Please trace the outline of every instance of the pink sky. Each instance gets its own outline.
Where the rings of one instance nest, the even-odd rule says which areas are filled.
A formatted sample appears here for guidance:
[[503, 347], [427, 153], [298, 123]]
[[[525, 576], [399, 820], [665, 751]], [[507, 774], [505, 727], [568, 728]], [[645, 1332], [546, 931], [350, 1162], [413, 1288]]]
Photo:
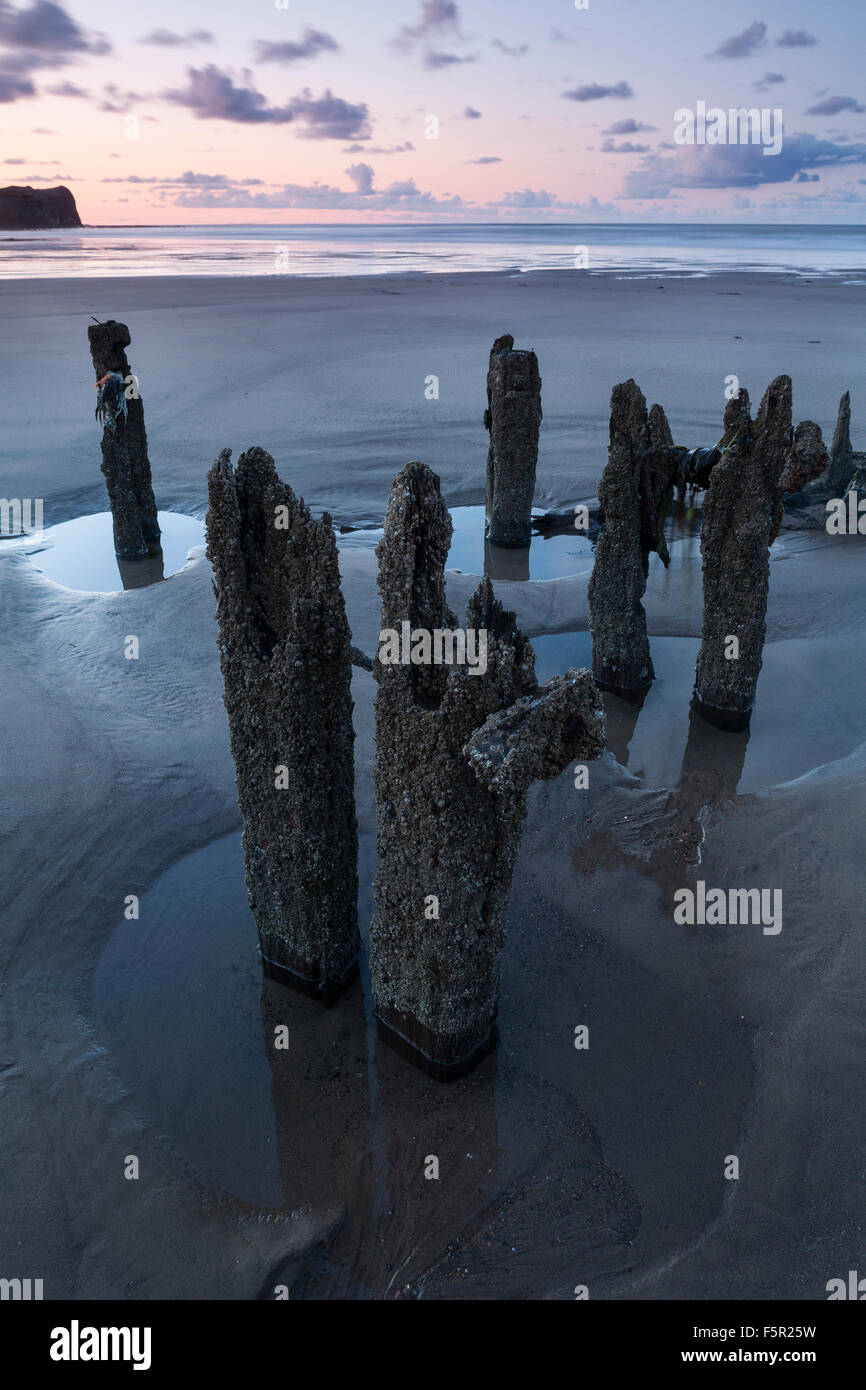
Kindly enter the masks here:
[[[434, 220], [866, 221], [866, 108], [861, 75], [866, 9], [860, 0], [838, 0], [831, 8], [773, 0], [718, 5], [707, 0], [593, 0], [579, 11], [572, 0], [462, 0], [387, 0], [361, 7], [353, 0], [291, 0], [286, 9], [275, 0], [158, 0], [117, 11], [91, 0], [0, 2], [0, 183], [69, 184], [85, 223], [176, 223]], [[687, 148], [674, 144], [675, 111], [702, 101], [712, 106], [763, 106], [783, 111], [784, 145], [777, 157], [750, 146]]]

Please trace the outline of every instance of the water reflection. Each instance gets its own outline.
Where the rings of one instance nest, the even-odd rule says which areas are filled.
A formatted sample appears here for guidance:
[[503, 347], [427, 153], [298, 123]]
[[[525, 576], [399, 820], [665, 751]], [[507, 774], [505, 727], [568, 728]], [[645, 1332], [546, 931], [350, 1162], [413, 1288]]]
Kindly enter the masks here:
[[108, 593], [145, 587], [169, 577], [185, 565], [190, 550], [204, 543], [204, 522], [182, 513], [159, 512], [161, 544], [152, 545], [147, 556], [139, 559], [119, 560], [115, 555], [112, 518], [110, 510], [61, 523], [46, 530], [43, 537], [44, 548], [30, 552], [32, 563], [51, 580], [67, 588], [79, 591]]

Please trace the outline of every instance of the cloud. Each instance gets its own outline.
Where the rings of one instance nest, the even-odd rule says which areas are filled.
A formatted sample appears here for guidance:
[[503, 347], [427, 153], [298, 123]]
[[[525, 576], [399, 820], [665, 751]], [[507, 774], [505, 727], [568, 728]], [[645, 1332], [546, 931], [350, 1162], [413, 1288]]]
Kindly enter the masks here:
[[500, 205], [504, 207], [521, 208], [549, 208], [554, 206], [557, 202], [556, 196], [543, 189], [537, 191], [526, 187], [525, 189], [508, 192], [504, 194], [500, 201]]
[[166, 47], [188, 47], [200, 44], [209, 44], [213, 42], [214, 37], [211, 31], [201, 29], [191, 30], [184, 34], [179, 33], [162, 28], [157, 28], [137, 42], [147, 45]]
[[91, 95], [90, 91], [68, 80], [64, 80], [58, 84], [47, 89], [49, 94], [60, 97], [90, 99]]
[[613, 85], [603, 85], [596, 82], [586, 84], [564, 92], [563, 96], [567, 99], [582, 103], [610, 97], [623, 98], [631, 98], [635, 95], [629, 83], [625, 81], [621, 81]]
[[256, 178], [238, 179], [222, 174], [204, 174], [186, 170], [183, 174], [176, 176], [142, 176], [134, 175], [103, 177], [101, 183], [127, 183], [137, 185], [148, 185], [198, 187], [226, 187], [263, 185], [263, 180]]
[[530, 51], [529, 45], [524, 43], [520, 45], [509, 45], [498, 38], [493, 38], [490, 45], [496, 48], [508, 56], [517, 57], [522, 56]]
[[370, 163], [360, 162], [346, 168], [345, 172], [355, 186], [357, 192], [365, 196], [374, 193], [373, 185], [374, 171]]
[[37, 0], [28, 8], [16, 9], [6, 0], [0, 0], [0, 42], [9, 47], [56, 55], [103, 54], [111, 52], [111, 46], [103, 34], [90, 34], [60, 5], [50, 0]]
[[767, 90], [771, 87], [785, 82], [786, 78], [783, 74], [771, 71], [767, 71], [762, 78], [754, 83], [754, 89], [761, 91]]
[[[187, 85], [185, 89], [169, 89], [164, 92], [164, 99], [186, 107], [195, 112], [196, 119], [214, 119], [243, 124], [289, 123], [296, 115], [290, 106], [270, 107], [265, 97], [251, 86], [236, 86], [230, 73], [221, 71], [214, 63], [202, 68], [187, 67]], [[243, 77], [249, 82], [252, 76], [246, 72]]]
[[837, 95], [830, 95], [812, 106], [806, 109], [806, 114], [821, 115], [835, 115], [843, 111], [851, 111], [857, 113], [862, 113], [866, 110], [865, 106], [852, 97]]
[[[459, 8], [453, 0], [422, 0], [418, 21], [415, 25], [404, 25], [391, 41], [391, 47], [402, 53], [413, 53], [423, 49], [422, 60], [423, 66], [430, 70], [439, 70], [477, 61], [480, 55], [476, 53], [463, 56], [453, 51], [452, 45], [455, 40], [459, 43], [467, 43], [467, 36], [461, 32]], [[446, 42], [450, 45], [447, 49], [441, 46]]]
[[573, 39], [568, 35], [558, 28], [555, 27], [550, 30], [549, 41], [552, 43], [572, 43]]
[[623, 118], [614, 122], [601, 133], [605, 135], [624, 135], [649, 131], [654, 131], [658, 128], [632, 118]]
[[[25, 184], [15, 186], [26, 186], [38, 182], [43, 182], [58, 186], [58, 183], [67, 183], [75, 181], [80, 181], [78, 177], [65, 174], [40, 175], [28, 173], [25, 177]], [[25, 161], [17, 161], [22, 163]]]
[[435, 70], [454, 65], [469, 63], [477, 61], [480, 55], [476, 53], [463, 56], [457, 55], [449, 52], [428, 50], [424, 55], [423, 64], [426, 68]]
[[373, 146], [356, 142], [342, 148], [342, 153], [365, 153], [373, 155], [388, 155], [404, 153], [414, 151], [415, 147], [411, 141], [407, 141], [389, 147]]
[[647, 153], [651, 148], [651, 146], [624, 141], [617, 145], [613, 139], [609, 138], [602, 143], [601, 152], [621, 154], [626, 154]]
[[272, 42], [260, 40], [256, 42], [256, 57], [259, 62], [268, 63], [291, 64], [311, 58], [324, 51], [339, 51], [340, 47], [336, 40], [329, 34], [306, 26], [298, 41]]
[[320, 99], [315, 99], [308, 88], [291, 102], [291, 110], [298, 120], [304, 123], [305, 127], [300, 133], [304, 138], [317, 139], [366, 140], [370, 135], [369, 114], [367, 104], [351, 104], [336, 96], [328, 88]]
[[129, 111], [133, 104], [142, 102], [145, 98], [133, 91], [122, 91], [114, 83], [104, 85], [105, 99], [100, 103], [99, 110], [108, 113], [125, 113]]
[[817, 38], [804, 30], [795, 30], [787, 29], [776, 42], [779, 47], [791, 48], [802, 47], [808, 47], [816, 45], [819, 42]]
[[755, 50], [766, 46], [767, 25], [760, 21], [755, 21], [740, 33], [722, 42], [719, 47], [707, 56], [711, 58], [736, 59], [750, 56]]
[[471, 106], [467, 105], [464, 109], [463, 115], [465, 119], [481, 119], [483, 113]]
[[26, 71], [21, 71], [7, 64], [7, 60], [0, 58], [0, 104], [9, 104], [21, 99], [35, 96], [36, 90], [34, 83]]
[[299, 132], [306, 139], [366, 140], [370, 137], [369, 113], [365, 103], [352, 104], [336, 96], [328, 88], [318, 100], [309, 89], [305, 89], [285, 106], [269, 106], [266, 98], [251, 85], [251, 73], [244, 71], [245, 86], [237, 85], [230, 74], [211, 64], [202, 69], [187, 67], [187, 88], [163, 92], [164, 99], [184, 106], [195, 112], [196, 119], [215, 119], [242, 124], [285, 124], [297, 120], [302, 127]]
[[485, 156], [466, 161], [467, 164], [480, 165], [488, 165], [502, 162], [501, 157], [491, 156]]
[[811, 174], [801, 171], [797, 176], [795, 181], [799, 183], [812, 182], [819, 182], [821, 177], [817, 173]]
[[696, 145], [679, 147], [674, 155], [649, 154], [626, 177], [620, 198], [664, 198], [675, 188], [708, 189], [735, 188], [755, 188], [761, 185], [792, 181], [804, 170], [866, 162], [866, 144], [843, 144], [820, 139], [810, 134], [801, 133], [786, 136], [781, 150], [776, 156], [765, 156], [761, 145]]
[[[36, 89], [32, 77], [33, 72], [43, 69], [53, 69], [67, 65], [72, 59], [59, 52], [37, 52], [29, 50], [21, 50], [0, 55], [0, 103], [10, 103], [20, 99], [36, 95]], [[0, 0], [1, 8], [4, 0]]]
[[363, 189], [367, 174], [350, 175], [357, 186], [347, 190], [320, 183], [305, 185], [290, 184], [270, 192], [254, 193], [239, 187], [224, 189], [188, 189], [180, 192], [172, 199], [174, 206], [205, 208], [244, 208], [260, 210], [298, 209], [303, 210], [339, 210], [389, 212], [452, 212], [464, 210], [466, 206], [458, 195], [440, 197], [418, 189], [413, 179], [393, 182], [381, 190], [372, 189], [373, 170], [370, 171], [371, 192], [359, 191], [356, 181], [361, 180]]
[[460, 30], [458, 5], [452, 0], [422, 0], [418, 22], [414, 25], [404, 25], [392, 41], [393, 46], [403, 51], [409, 51], [419, 44], [440, 38], [444, 35], [452, 35], [462, 37]]

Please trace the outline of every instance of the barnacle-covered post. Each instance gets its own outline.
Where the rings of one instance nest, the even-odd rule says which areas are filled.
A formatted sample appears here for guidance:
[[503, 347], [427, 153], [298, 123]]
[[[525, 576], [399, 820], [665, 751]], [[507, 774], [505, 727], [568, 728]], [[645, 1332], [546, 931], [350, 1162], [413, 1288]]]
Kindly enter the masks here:
[[814, 421], [804, 420], [796, 426], [791, 447], [786, 457], [780, 481], [780, 494], [798, 494], [824, 475], [830, 463], [830, 457], [825, 448], [820, 427]]
[[790, 377], [778, 376], [766, 390], [755, 422], [751, 420], [748, 393], [743, 389], [726, 405], [723, 457], [713, 470], [704, 504], [701, 543], [704, 600], [702, 642], [697, 662], [693, 706], [705, 719], [725, 730], [741, 730], [749, 724], [762, 661], [769, 582], [769, 549], [778, 531], [782, 509], [781, 478], [792, 440], [792, 394]]
[[222, 452], [208, 475], [207, 552], [213, 566], [225, 701], [244, 829], [243, 842], [250, 905], [256, 921], [265, 972], [330, 1004], [357, 974], [359, 946], [357, 922], [357, 830], [354, 795], [350, 633], [341, 589], [335, 537], [327, 514], [318, 522], [278, 477], [271, 455], [256, 447], [244, 453], [233, 471], [228, 450]]
[[130, 345], [131, 337], [126, 324], [111, 320], [88, 326], [88, 335], [98, 391], [97, 417], [103, 422], [102, 467], [106, 480], [113, 520], [115, 550], [119, 559], [130, 560], [148, 555], [149, 547], [159, 544], [160, 536], [156, 503], [153, 491], [142, 400], [136, 379], [132, 377], [125, 349]]
[[383, 536], [377, 549], [383, 624], [374, 672], [378, 685], [376, 700], [378, 863], [374, 892], [376, 911], [371, 930], [371, 967], [379, 1035], [433, 1076], [448, 1080], [473, 1066], [495, 1042], [500, 958], [510, 886], [525, 810], [525, 793], [532, 780], [556, 776], [572, 757], [596, 758], [604, 748], [604, 714], [589, 672], [572, 670], [538, 688], [532, 648], [485, 578], [470, 601], [464, 631], [446, 604], [444, 573], [452, 527], [436, 475], [422, 463], [410, 463], [397, 475], [390, 493]]
[[531, 505], [534, 494], [541, 418], [541, 381], [537, 357], [533, 351], [514, 349], [512, 335], [504, 335], [494, 341], [490, 354], [487, 381], [488, 407], [483, 418], [490, 435], [487, 464], [486, 505], [488, 525], [487, 539], [490, 544], [512, 548], [529, 547], [531, 538]]
[[669, 560], [663, 529], [680, 460], [662, 408], [654, 404], [648, 417], [645, 399], [633, 379], [614, 387], [611, 398], [609, 458], [599, 485], [599, 499], [605, 522], [596, 546], [594, 566], [588, 589], [594, 676], [598, 686], [638, 702], [654, 679], [642, 599], [648, 574], [650, 552], [656, 551], [666, 566]]
[[855, 460], [850, 437], [850, 423], [851, 417], [850, 394], [847, 390], [841, 397], [830, 450], [830, 464], [822, 483], [832, 495], [841, 496], [849, 483], [855, 467]]

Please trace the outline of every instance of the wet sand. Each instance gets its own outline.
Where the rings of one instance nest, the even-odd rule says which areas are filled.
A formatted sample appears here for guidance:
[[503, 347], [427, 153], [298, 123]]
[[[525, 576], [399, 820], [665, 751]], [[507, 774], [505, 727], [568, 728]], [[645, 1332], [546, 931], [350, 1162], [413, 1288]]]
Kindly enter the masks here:
[[[610, 749], [578, 792], [569, 774], [532, 791], [509, 914], [497, 1052], [464, 1080], [442, 1088], [413, 1071], [375, 1040], [365, 976], [330, 1014], [261, 978], [242, 880], [237, 811], [217, 655], [209, 567], [201, 552], [163, 584], [104, 596], [52, 584], [18, 545], [0, 545], [4, 677], [0, 693], [8, 750], [0, 792], [4, 871], [0, 1061], [7, 1152], [0, 1191], [4, 1264], [45, 1281], [45, 1297], [267, 1298], [284, 1282], [296, 1298], [569, 1298], [585, 1283], [592, 1298], [825, 1298], [826, 1280], [862, 1266], [864, 955], [858, 885], [864, 830], [862, 540], [788, 529], [773, 549], [765, 663], [750, 737], [722, 734], [690, 719], [687, 702], [701, 620], [697, 548], [684, 546], [670, 572], [652, 571], [646, 605], [658, 680], [640, 712], [609, 696]], [[302, 448], [282, 407], [283, 445], [261, 436], [262, 414], [221, 387], [218, 409], [198, 361], [189, 367], [198, 404], [174, 411], [142, 380], [159, 505], [203, 514], [205, 469], [221, 442], [272, 446], [284, 476], [322, 506], [341, 440], [328, 379], [303, 404]], [[19, 440], [46, 495], [46, 522], [105, 509], [96, 433], [72, 416], [61, 362], [59, 407], [41, 455], [26, 430], [25, 395], [5, 397], [6, 438]], [[495, 584], [537, 643], [543, 676], [586, 658], [586, 566], [578, 556], [571, 577]], [[547, 474], [552, 504], [594, 494], [604, 454], [597, 449], [610, 385], [628, 373], [671, 409], [676, 370], [655, 394], [646, 343], [608, 369], [592, 429], [563, 414], [563, 453]], [[703, 878], [708, 885], [782, 887], [785, 925], [776, 937], [755, 926], [691, 927], [673, 923], [673, 891]], [[358, 433], [346, 519], [374, 521], [396, 457], [423, 456], [434, 435], [382, 409], [382, 432]], [[745, 381], [756, 396], [776, 369], [794, 370], [796, 419], [813, 412], [828, 430], [854, 331], [839, 302], [836, 373], [819, 386], [792, 362], [800, 349], [754, 323], [764, 351]], [[353, 678], [363, 929], [367, 926], [374, 840], [372, 678], [360, 669]], [[374, 557], [363, 543], [340, 549], [353, 640], [372, 653], [379, 624]], [[471, 468], [446, 429], [452, 492], [480, 501], [485, 440], [471, 415]], [[481, 308], [473, 360], [504, 323], [514, 326], [508, 294], [535, 295], [531, 280]], [[83, 327], [60, 313], [49, 326], [36, 296], [27, 333], [52, 333], [78, 360]], [[465, 352], [460, 296], [444, 288], [435, 330]], [[721, 412], [721, 385], [681, 411], [706, 431]], [[559, 356], [535, 337], [555, 430]], [[303, 333], [267, 378], [269, 393], [292, 376]], [[448, 601], [459, 614], [477, 579], [451, 572]], [[230, 313], [222, 340], [210, 329], [224, 367], [232, 361]], [[710, 295], [710, 282], [682, 281], [663, 293]], [[138, 313], [153, 326], [168, 310], [150, 281], [156, 299]], [[204, 327], [205, 310], [184, 319], [177, 340]], [[789, 306], [810, 287], [768, 286]], [[566, 309], [550, 294], [546, 310], [564, 334]], [[123, 920], [124, 897], [140, 895], [140, 920]], [[271, 1045], [277, 1023], [290, 1028], [288, 1052]], [[69, 287], [96, 297], [106, 314], [105, 284]], [[123, 660], [126, 635], [139, 636], [140, 659]], [[590, 1026], [590, 1049], [573, 1048], [577, 1025]], [[139, 1181], [123, 1179], [128, 1154], [140, 1159]], [[429, 1154], [440, 1158], [439, 1181], [422, 1177]], [[740, 1157], [740, 1180], [724, 1179], [729, 1154]], [[370, 417], [377, 403], [365, 350]], [[829, 317], [834, 290], [815, 287]], [[136, 320], [129, 297], [112, 311]], [[312, 448], [319, 419], [323, 466]], [[354, 406], [338, 406], [348, 430]]]
[[[645, 279], [539, 271], [515, 276], [495, 273], [401, 279], [169, 278], [5, 282], [0, 323], [0, 363], [5, 387], [0, 404], [5, 473], [12, 495], [43, 496], [46, 526], [105, 508], [86, 329], [90, 317], [123, 319], [131, 328], [130, 364], [140, 379], [159, 507], [204, 516], [204, 475], [221, 448], [264, 447], [313, 511], [329, 510], [338, 524], [380, 523], [391, 480], [409, 459], [421, 459], [439, 474], [448, 505], [483, 503], [487, 437], [482, 425], [488, 355], [493, 338], [506, 331], [539, 354], [543, 410], [536, 504], [545, 509], [594, 495], [607, 450], [610, 389], [633, 375], [648, 399], [664, 405], [677, 443], [711, 446], [720, 438], [726, 376], [735, 372], [756, 400], [778, 372], [793, 377], [795, 419], [813, 418], [830, 438], [841, 391], [852, 387], [855, 431], [858, 420], [857, 378], [866, 287], [791, 276], [725, 273], [703, 279], [672, 276]], [[438, 400], [424, 396], [430, 375], [438, 377]]]

